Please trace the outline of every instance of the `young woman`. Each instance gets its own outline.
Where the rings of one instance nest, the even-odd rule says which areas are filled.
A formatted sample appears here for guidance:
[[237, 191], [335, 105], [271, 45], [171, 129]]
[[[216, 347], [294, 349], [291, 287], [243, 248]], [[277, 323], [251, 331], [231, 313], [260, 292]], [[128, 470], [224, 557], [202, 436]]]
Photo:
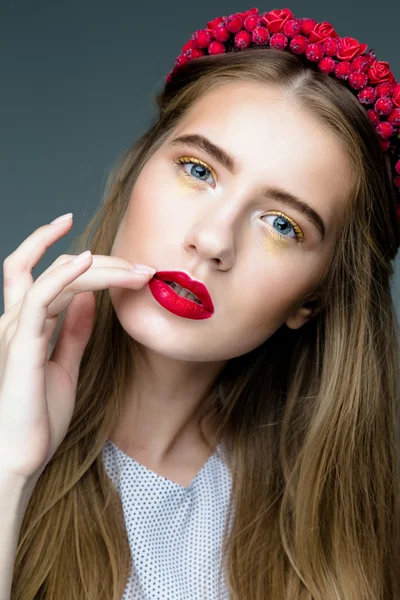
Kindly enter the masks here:
[[[400, 88], [388, 66], [354, 38], [340, 38], [330, 24], [295, 18], [288, 8], [261, 13], [254, 9], [210, 21], [184, 47], [157, 98], [159, 114], [153, 125], [126, 153], [109, 178], [104, 203], [75, 244], [74, 253], [90, 248], [89, 256], [62, 255], [34, 283], [30, 272], [49, 246], [72, 229], [71, 217], [39, 228], [4, 261], [5, 312], [1, 319], [0, 455], [1, 459], [0, 600], [63, 599], [117, 600], [132, 598], [275, 600], [393, 600], [400, 597], [399, 366], [398, 328], [390, 291], [393, 261], [399, 245]], [[131, 270], [137, 262], [151, 267], [149, 271]]]

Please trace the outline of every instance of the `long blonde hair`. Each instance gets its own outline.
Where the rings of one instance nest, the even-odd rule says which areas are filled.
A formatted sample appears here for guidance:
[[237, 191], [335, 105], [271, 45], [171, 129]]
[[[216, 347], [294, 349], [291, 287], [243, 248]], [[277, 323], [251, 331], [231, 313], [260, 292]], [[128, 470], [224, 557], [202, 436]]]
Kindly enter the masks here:
[[[400, 598], [400, 524], [399, 337], [390, 284], [399, 236], [395, 214], [396, 198], [389, 165], [364, 108], [344, 85], [304, 64], [300, 58], [279, 50], [256, 48], [203, 58], [184, 64], [179, 75], [157, 94], [158, 116], [147, 132], [122, 156], [106, 182], [105, 200], [72, 248], [74, 254], [90, 247], [93, 254], [109, 254], [139, 171], [194, 102], [213, 87], [229, 82], [253, 81], [281, 87], [337, 135], [352, 164], [356, 180], [333, 256], [320, 287], [322, 310], [302, 328], [293, 331], [284, 326], [255, 350], [229, 361], [201, 402], [202, 414], [217, 432], [217, 439], [231, 443], [232, 496], [235, 508], [232, 530], [224, 534], [224, 565], [232, 600], [394, 600]], [[121, 399], [135, 363], [135, 344], [116, 318], [108, 290], [95, 292], [96, 310], [94, 329], [81, 363], [75, 410], [68, 433], [36, 485], [21, 528], [14, 573], [12, 600], [83, 600], [121, 600], [131, 568], [131, 559], [119, 495], [106, 474], [100, 451], [121, 415]]]

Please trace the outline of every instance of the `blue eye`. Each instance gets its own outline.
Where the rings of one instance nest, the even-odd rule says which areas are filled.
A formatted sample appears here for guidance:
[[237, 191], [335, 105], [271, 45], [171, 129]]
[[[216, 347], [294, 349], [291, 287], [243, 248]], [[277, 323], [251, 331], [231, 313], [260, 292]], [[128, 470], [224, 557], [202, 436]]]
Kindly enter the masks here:
[[[265, 217], [272, 217], [273, 219], [271, 225], [273, 226], [275, 231], [279, 236], [300, 241], [303, 241], [304, 237], [303, 233], [297, 225], [292, 220], [287, 217], [282, 213], [278, 212], [272, 213], [263, 216]], [[287, 232], [293, 232], [294, 236], [286, 235]]]
[[[298, 225], [289, 217], [279, 211], [269, 211], [268, 215], [263, 215], [263, 219], [268, 216], [273, 217], [273, 221], [271, 225], [273, 228], [275, 233], [282, 238], [296, 240], [300, 242], [304, 241], [304, 234]], [[215, 181], [216, 180], [216, 176], [213, 170], [202, 161], [198, 159], [190, 157], [181, 157], [173, 161], [179, 165], [184, 176], [192, 179], [196, 179], [201, 182], [207, 183], [207, 178], [211, 174]], [[185, 167], [187, 165], [195, 165], [188, 172]], [[294, 236], [286, 235], [287, 232], [293, 232]]]
[[[182, 166], [183, 174], [187, 176], [192, 178], [197, 179], [202, 182], [207, 183], [207, 178], [212, 172], [210, 168], [206, 166], [203, 162], [197, 159], [191, 158], [180, 158], [175, 161]], [[191, 165], [195, 165], [193, 169], [193, 167], [187, 171], [185, 167], [187, 164]], [[205, 175], [206, 179], [202, 179]]]

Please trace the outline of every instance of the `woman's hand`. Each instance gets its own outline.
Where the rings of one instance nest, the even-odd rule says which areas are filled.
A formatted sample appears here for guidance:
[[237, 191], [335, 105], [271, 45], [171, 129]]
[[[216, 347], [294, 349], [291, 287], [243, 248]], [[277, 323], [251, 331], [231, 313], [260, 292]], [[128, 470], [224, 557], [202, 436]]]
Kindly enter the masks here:
[[[25, 484], [37, 480], [65, 437], [71, 421], [75, 405], [76, 391], [81, 359], [93, 329], [95, 306], [93, 291], [113, 287], [120, 287], [138, 290], [148, 283], [154, 272], [132, 272], [133, 264], [126, 260], [115, 257], [89, 254], [79, 262], [74, 262], [75, 256], [62, 255], [34, 281], [31, 272], [50, 246], [69, 231], [72, 222], [72, 218], [39, 227], [11, 254], [4, 260], [4, 313], [0, 318], [0, 470]], [[50, 360], [48, 358], [49, 341], [57, 326], [60, 312], [69, 307]]]

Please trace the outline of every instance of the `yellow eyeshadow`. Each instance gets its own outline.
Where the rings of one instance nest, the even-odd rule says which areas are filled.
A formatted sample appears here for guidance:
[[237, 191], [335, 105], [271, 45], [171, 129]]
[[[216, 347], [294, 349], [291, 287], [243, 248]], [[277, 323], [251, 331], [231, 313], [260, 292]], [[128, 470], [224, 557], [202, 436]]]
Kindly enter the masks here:
[[189, 175], [184, 171], [183, 170], [179, 170], [180, 181], [184, 187], [191, 191], [195, 189], [204, 189], [204, 185], [201, 185], [201, 182], [197, 182], [194, 178]]
[[287, 249], [291, 244], [293, 240], [279, 236], [279, 234], [269, 233], [263, 238], [262, 242], [264, 247], [268, 254], [275, 254], [283, 249]]
[[269, 254], [274, 254], [283, 249], [286, 249], [291, 246], [297, 246], [304, 241], [304, 234], [298, 225], [289, 217], [285, 214], [279, 211], [268, 211], [267, 215], [279, 216], [287, 220], [291, 225], [298, 239], [291, 238], [278, 233], [279, 232], [272, 227], [263, 240], [263, 246]]

